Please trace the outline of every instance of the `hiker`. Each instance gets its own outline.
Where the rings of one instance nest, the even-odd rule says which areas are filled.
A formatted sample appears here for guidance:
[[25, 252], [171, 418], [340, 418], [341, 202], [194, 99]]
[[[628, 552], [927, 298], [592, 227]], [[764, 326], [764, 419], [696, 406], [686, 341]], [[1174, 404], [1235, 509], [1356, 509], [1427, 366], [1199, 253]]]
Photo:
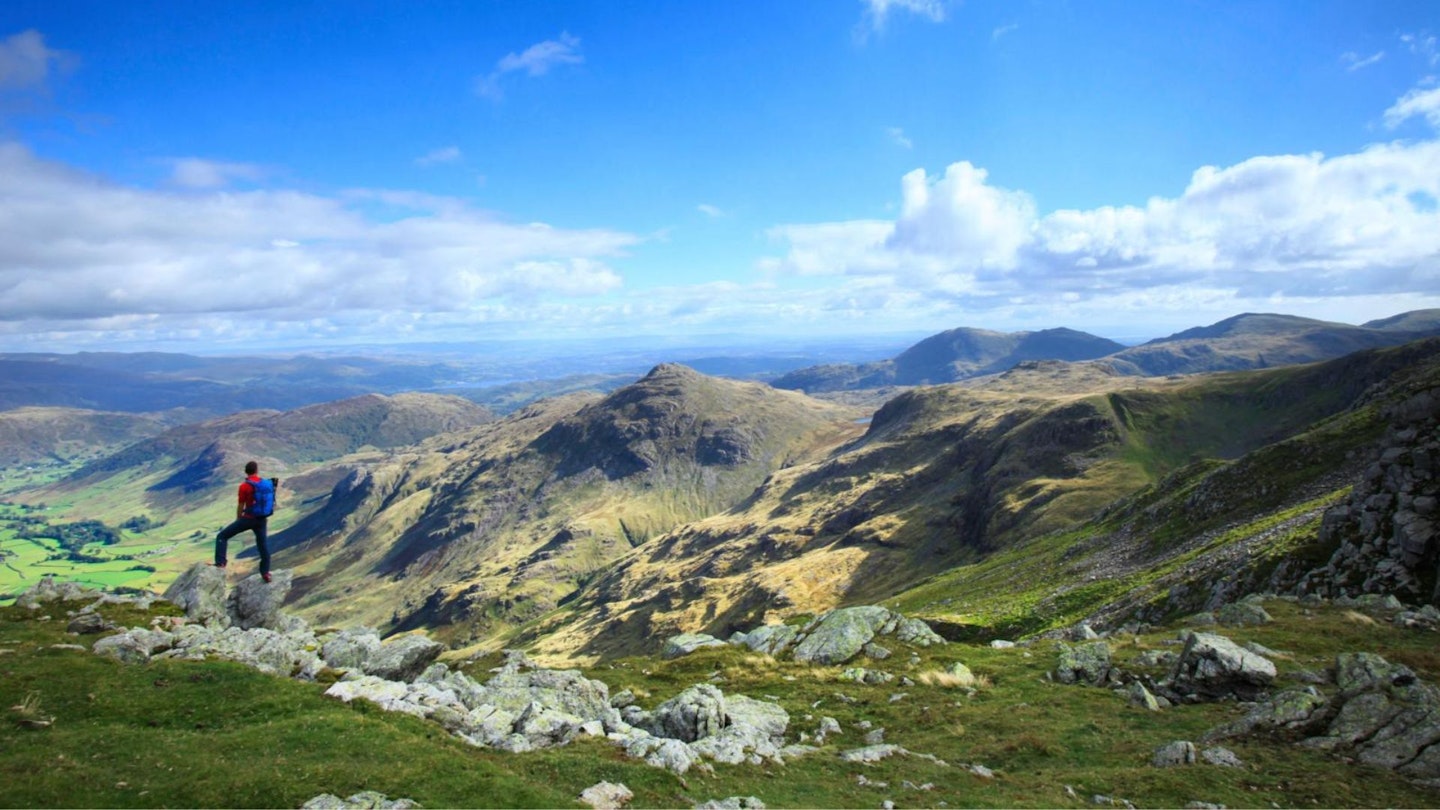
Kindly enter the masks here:
[[258, 463], [252, 459], [245, 466], [246, 479], [239, 485], [236, 518], [233, 522], [220, 531], [216, 538], [214, 566], [225, 569], [227, 562], [227, 547], [229, 539], [235, 535], [247, 530], [253, 532], [260, 559], [260, 573], [265, 582], [271, 582], [270, 564], [271, 560], [267, 544], [267, 521], [274, 509], [278, 478], [263, 479], [258, 476]]

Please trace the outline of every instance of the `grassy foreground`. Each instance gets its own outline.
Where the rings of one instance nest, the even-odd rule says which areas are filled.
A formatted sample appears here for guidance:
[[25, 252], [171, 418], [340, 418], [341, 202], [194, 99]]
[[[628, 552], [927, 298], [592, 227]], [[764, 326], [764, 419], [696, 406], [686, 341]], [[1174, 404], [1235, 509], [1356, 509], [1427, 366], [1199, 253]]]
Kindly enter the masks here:
[[[794, 664], [732, 648], [705, 650], [668, 663], [640, 658], [610, 662], [586, 673], [619, 690], [630, 687], [648, 709], [693, 684], [713, 680], [727, 693], [777, 700], [791, 715], [789, 740], [832, 716], [844, 728], [818, 752], [778, 765], [717, 766], [713, 775], [693, 770], [683, 778], [630, 760], [607, 742], [591, 740], [547, 752], [513, 755], [472, 748], [427, 721], [323, 697], [324, 686], [274, 678], [228, 662], [156, 662], [143, 666], [125, 665], [62, 645], [89, 645], [96, 638], [67, 635], [63, 607], [53, 604], [35, 614], [10, 606], [0, 609], [0, 805], [22, 807], [293, 807], [322, 792], [347, 796], [366, 788], [431, 807], [574, 806], [582, 789], [601, 780], [626, 783], [636, 794], [635, 807], [688, 807], [708, 799], [754, 795], [771, 807], [876, 807], [888, 799], [900, 807], [1088, 807], [1097, 794], [1147, 807], [1179, 807], [1196, 800], [1236, 807], [1440, 807], [1440, 792], [1278, 738], [1225, 743], [1247, 764], [1242, 769], [1200, 765], [1159, 770], [1148, 763], [1154, 749], [1174, 740], [1192, 740], [1242, 712], [1236, 704], [1185, 706], [1155, 713], [1136, 708], [1108, 690], [1057, 685], [1044, 676], [1056, 661], [1053, 642], [1006, 650], [958, 644], [918, 651], [917, 661], [904, 648], [885, 661], [865, 664], [897, 675], [890, 685], [868, 686], [838, 680], [842, 668]], [[1301, 669], [1321, 670], [1341, 651], [1373, 651], [1411, 667], [1427, 680], [1440, 678], [1435, 634], [1399, 629], [1335, 607], [1310, 608], [1279, 601], [1266, 604], [1277, 622], [1257, 628], [1221, 630], [1238, 641], [1255, 641], [1288, 654], [1277, 660], [1283, 686]], [[884, 729], [883, 740], [946, 762], [899, 755], [870, 766], [844, 762], [839, 753], [865, 745], [863, 724]], [[1115, 659], [1124, 668], [1144, 649], [1174, 649], [1174, 628], [1110, 641]], [[933, 676], [958, 660], [981, 676], [973, 691]], [[106, 616], [127, 626], [146, 625], [152, 614], [110, 607]], [[471, 674], [482, 681], [494, 660], [475, 661]], [[974, 775], [963, 763], [985, 764], [995, 778]]]

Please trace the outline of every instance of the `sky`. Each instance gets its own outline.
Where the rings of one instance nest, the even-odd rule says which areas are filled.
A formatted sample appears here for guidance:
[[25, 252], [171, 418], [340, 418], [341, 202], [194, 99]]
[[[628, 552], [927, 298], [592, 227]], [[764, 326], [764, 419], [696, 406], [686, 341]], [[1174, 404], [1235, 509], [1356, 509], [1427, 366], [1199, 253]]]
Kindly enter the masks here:
[[197, 3], [192, 0], [7, 0], [0, 4], [0, 351], [160, 350], [192, 352], [503, 339], [579, 339], [735, 335], [760, 340], [930, 333], [962, 326], [1014, 332], [1064, 326], [1120, 340], [1144, 340], [1248, 312], [1278, 312], [1355, 324], [1440, 303], [1440, 5], [1431, 0], [1132, 0], [696, 0], [642, 3], [471, 0]]

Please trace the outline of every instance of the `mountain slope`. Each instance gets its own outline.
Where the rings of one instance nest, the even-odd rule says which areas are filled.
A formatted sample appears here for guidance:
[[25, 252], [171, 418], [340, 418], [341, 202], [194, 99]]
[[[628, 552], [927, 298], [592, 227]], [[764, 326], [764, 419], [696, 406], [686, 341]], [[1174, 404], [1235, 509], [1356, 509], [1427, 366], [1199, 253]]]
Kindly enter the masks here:
[[481, 639], [548, 611], [616, 557], [660, 533], [744, 501], [770, 472], [860, 432], [853, 411], [760, 385], [709, 378], [679, 365], [661, 365], [637, 382], [603, 398], [577, 397], [538, 403], [499, 421], [437, 442], [348, 476], [329, 497], [342, 507], [322, 510], [332, 523], [308, 522], [276, 537], [285, 552], [281, 564], [302, 569], [300, 606], [317, 618], [344, 615], [401, 628], [452, 624], [449, 634]]
[[1424, 337], [1440, 335], [1440, 310], [1421, 310], [1358, 326], [1276, 314], [1242, 314], [1205, 327], [1198, 327], [1121, 351], [1102, 361], [1122, 373], [1149, 376], [1263, 368], [1325, 360], [1368, 349], [1397, 345]]
[[1121, 344], [1071, 329], [1059, 328], [1033, 332], [1004, 333], [970, 328], [958, 328], [926, 338], [892, 359], [856, 365], [827, 365], [798, 370], [782, 376], [771, 382], [775, 387], [812, 393], [901, 385], [939, 384], [1006, 370], [1022, 362], [1040, 360], [1087, 360], [1111, 354], [1123, 348]]
[[71, 461], [75, 459], [95, 456], [156, 435], [164, 431], [168, 425], [155, 416], [64, 408], [25, 407], [0, 412], [0, 458], [4, 458], [3, 467], [43, 460]]
[[[1033, 611], [1032, 585], [1069, 593], [1086, 580], [1078, 574], [1055, 577], [1025, 565], [1035, 538], [1050, 537], [1045, 565], [1082, 552], [1073, 533], [1103, 509], [1156, 483], [1228, 468], [1236, 478], [1225, 490], [1271, 509], [1330, 492], [1332, 484], [1306, 489], [1375, 434], [1353, 426], [1312, 453], [1333, 463], [1298, 465], [1303, 474], [1271, 473], [1261, 486], [1239, 461], [1347, 412], [1377, 384], [1440, 355], [1440, 340], [1388, 352], [1360, 354], [1326, 364], [1170, 381], [1110, 379], [1111, 389], [1073, 394], [1002, 395], [958, 384], [902, 394], [877, 412], [866, 436], [825, 460], [776, 472], [749, 502], [727, 513], [680, 528], [631, 553], [591, 583], [566, 612], [526, 634], [544, 653], [603, 657], [643, 649], [650, 640], [683, 630], [708, 632], [723, 638], [738, 629], [832, 607], [887, 599], [943, 571], [992, 571], [984, 582], [987, 605], [1013, 602], [1028, 631], [1045, 628], [1059, 613], [1078, 618], [1076, 604], [1093, 611], [1121, 590], [1078, 591], [1070, 608]], [[1203, 520], [1192, 509], [1173, 529], [1189, 538], [1215, 527], [1215, 521], [1244, 512], [1232, 503]], [[938, 591], [960, 599], [970, 586], [932, 589], [914, 607], [955, 625], [972, 622], [938, 606]], [[1141, 531], [1133, 528], [1099, 544], [1094, 559], [1108, 559]], [[984, 622], [1003, 625], [1017, 616], [996, 607]], [[959, 573], [941, 575], [944, 582], [961, 583]], [[1264, 465], [1286, 471], [1295, 460]]]

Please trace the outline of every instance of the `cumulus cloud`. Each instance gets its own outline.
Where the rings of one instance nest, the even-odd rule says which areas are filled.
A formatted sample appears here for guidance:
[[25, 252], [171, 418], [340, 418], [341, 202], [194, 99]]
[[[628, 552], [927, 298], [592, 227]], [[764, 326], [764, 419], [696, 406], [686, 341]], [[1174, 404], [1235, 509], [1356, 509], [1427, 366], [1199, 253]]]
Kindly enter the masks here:
[[[1256, 157], [1228, 167], [1201, 166], [1179, 196], [1153, 198], [1143, 206], [1117, 206], [1039, 214], [1030, 195], [992, 183], [985, 170], [966, 162], [953, 163], [939, 178], [917, 169], [901, 178], [901, 211], [894, 220], [864, 220], [780, 226], [769, 232], [786, 250], [758, 264], [770, 277], [827, 275], [871, 280], [885, 288], [910, 291], [974, 310], [995, 311], [1016, 306], [1082, 308], [1086, 302], [1192, 307], [1200, 300], [1342, 299], [1353, 296], [1416, 297], [1434, 301], [1440, 279], [1440, 140], [1376, 145], [1356, 153], [1328, 157], [1318, 154]], [[1395, 119], [1430, 115], [1440, 107], [1440, 91], [1415, 92], [1396, 105]]]
[[55, 69], [67, 59], [65, 52], [52, 49], [46, 46], [43, 35], [32, 29], [8, 37], [0, 42], [0, 89], [25, 90], [43, 89]]
[[447, 313], [461, 321], [498, 306], [539, 296], [584, 297], [618, 290], [622, 278], [605, 263], [639, 241], [634, 235], [602, 229], [576, 230], [500, 221], [456, 199], [411, 193], [362, 190], [332, 197], [290, 190], [215, 191], [202, 182], [172, 191], [125, 187], [36, 157], [23, 146], [0, 143], [0, 323], [39, 321], [76, 326], [105, 323], [179, 323], [196, 318], [287, 321], [352, 317], [374, 323], [381, 315]]
[[497, 100], [503, 97], [501, 79], [511, 73], [521, 72], [530, 77], [544, 76], [553, 68], [560, 65], [583, 63], [584, 59], [580, 50], [581, 40], [563, 31], [557, 39], [539, 42], [518, 53], [512, 52], [501, 58], [490, 73], [476, 80], [475, 90], [478, 95]]
[[711, 218], [720, 218], [725, 216], [725, 212], [718, 207], [707, 203], [701, 203], [697, 205], [697, 211]]

